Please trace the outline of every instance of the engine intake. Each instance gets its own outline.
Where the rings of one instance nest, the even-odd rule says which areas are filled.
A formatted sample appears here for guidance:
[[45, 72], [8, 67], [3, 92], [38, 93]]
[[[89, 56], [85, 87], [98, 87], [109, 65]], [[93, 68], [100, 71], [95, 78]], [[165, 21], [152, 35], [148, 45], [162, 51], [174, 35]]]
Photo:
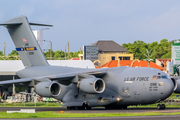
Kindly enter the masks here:
[[85, 91], [84, 92], [93, 94], [96, 93], [100, 93], [104, 92], [105, 88], [105, 83], [102, 79], [98, 78], [86, 78], [82, 80], [82, 82], [81, 80], [79, 84], [79, 88], [81, 91]]
[[45, 97], [53, 97], [57, 96], [61, 93], [61, 89], [60, 84], [54, 81], [49, 81], [51, 82], [41, 82], [36, 85], [34, 91], [39, 95]]
[[174, 92], [176, 93], [180, 93], [180, 79], [175, 80], [174, 78], [171, 78], [172, 82], [173, 80], [174, 86]]

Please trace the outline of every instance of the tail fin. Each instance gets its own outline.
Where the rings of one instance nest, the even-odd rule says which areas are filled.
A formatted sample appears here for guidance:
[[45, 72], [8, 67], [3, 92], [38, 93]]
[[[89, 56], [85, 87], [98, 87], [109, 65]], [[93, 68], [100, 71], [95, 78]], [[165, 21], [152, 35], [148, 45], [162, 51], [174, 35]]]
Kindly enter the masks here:
[[30, 27], [30, 25], [48, 26], [53, 26], [51, 25], [40, 24], [34, 23], [29, 23], [26, 17], [25, 16], [21, 16], [19, 17], [13, 18], [1, 24], [0, 25], [4, 25], [7, 28], [10, 35], [16, 47], [16, 49], [25, 67], [38, 66], [42, 66], [49, 65], [42, 51], [37, 42], [37, 41], [34, 36]]

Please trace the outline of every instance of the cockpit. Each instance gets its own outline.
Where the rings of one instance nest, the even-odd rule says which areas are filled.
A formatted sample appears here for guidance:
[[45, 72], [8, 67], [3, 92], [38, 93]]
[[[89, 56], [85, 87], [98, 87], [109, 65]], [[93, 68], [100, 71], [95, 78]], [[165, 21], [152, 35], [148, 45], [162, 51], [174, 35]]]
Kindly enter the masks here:
[[152, 80], [165, 79], [167, 79], [167, 76], [163, 75], [164, 76], [154, 75], [152, 78]]

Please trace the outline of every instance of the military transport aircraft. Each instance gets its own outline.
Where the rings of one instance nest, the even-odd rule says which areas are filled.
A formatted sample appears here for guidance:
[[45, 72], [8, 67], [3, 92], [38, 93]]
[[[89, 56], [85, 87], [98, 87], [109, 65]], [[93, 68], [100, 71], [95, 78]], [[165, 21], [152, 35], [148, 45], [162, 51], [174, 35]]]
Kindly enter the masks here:
[[130, 105], [140, 105], [147, 104], [158, 103], [158, 109], [165, 109], [165, 105], [161, 103], [167, 98], [175, 91], [180, 91], [177, 86], [177, 82], [175, 80], [171, 80], [165, 73], [157, 69], [151, 68], [127, 67], [123, 67], [96, 69], [88, 69], [67, 67], [57, 66], [50, 66], [47, 62], [44, 55], [37, 42], [31, 29], [30, 25], [47, 26], [52, 26], [50, 25], [41, 24], [33, 23], [29, 23], [26, 16], [20, 16], [6, 21], [0, 24], [6, 27], [16, 47], [16, 49], [26, 69], [21, 70], [16, 73], [21, 79], [2, 81], [0, 82], [0, 86], [4, 87], [8, 87], [8, 85], [16, 84], [25, 86], [29, 88], [34, 87], [34, 91], [39, 95], [43, 97], [52, 97], [57, 99], [63, 102], [63, 106], [67, 106], [67, 109], [91, 109], [91, 107], [103, 106], [107, 109], [126, 109]]

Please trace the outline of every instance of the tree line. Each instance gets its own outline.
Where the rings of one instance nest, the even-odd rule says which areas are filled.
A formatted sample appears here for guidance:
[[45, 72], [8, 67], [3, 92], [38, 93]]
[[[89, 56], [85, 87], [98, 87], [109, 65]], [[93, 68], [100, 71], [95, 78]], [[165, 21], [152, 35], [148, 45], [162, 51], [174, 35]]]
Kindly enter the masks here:
[[[171, 44], [174, 43], [175, 40], [169, 41], [166, 39], [162, 39], [159, 44], [157, 41], [150, 43], [146, 43], [142, 41], [138, 40], [133, 42], [134, 43], [125, 43], [121, 45], [128, 50], [127, 54], [134, 54], [134, 59], [136, 59], [143, 60], [148, 58], [153, 59], [171, 59]], [[56, 50], [58, 51], [52, 51], [52, 59], [55, 60], [63, 60], [68, 59], [68, 53], [65, 54], [65, 52], [61, 50]], [[0, 60], [16, 60], [20, 59], [18, 54], [16, 50], [12, 50], [12, 51], [8, 56], [4, 56], [3, 52], [1, 50], [0, 53]], [[69, 55], [69, 59], [72, 58], [79, 58], [78, 54], [83, 54], [83, 52], [78, 51], [76, 52], [70, 52]], [[44, 52], [43, 52], [45, 56], [48, 60], [51, 59], [50, 56], [50, 48], [48, 51]], [[180, 41], [179, 39], [178, 41]]]
[[[127, 44], [125, 43], [121, 45], [128, 50], [127, 55], [128, 53], [130, 54], [134, 54], [134, 59], [137, 59], [142, 60], [147, 59], [147, 53], [152, 55], [148, 55], [152, 58], [150, 59], [171, 59], [171, 47], [172, 43], [175, 43], [173, 42], [177, 40], [168, 41], [167, 39], [162, 39], [159, 44], [157, 41], [150, 43], [146, 43], [142, 41], [137, 40], [132, 43], [127, 43]], [[178, 41], [180, 41], [179, 39]]]
[[[67, 61], [68, 57], [68, 53], [66, 51], [66, 53], [63, 51], [61, 50], [60, 52], [59, 50], [55, 51], [52, 50], [52, 54], [51, 52], [52, 56], [52, 59], [50, 56], [50, 48], [48, 51], [44, 52], [43, 52], [47, 60], [51, 60], [49, 59], [56, 60], [64, 60], [66, 59]], [[0, 53], [0, 60], [20, 60], [20, 58], [17, 51], [15, 50], [11, 50], [13, 51], [9, 54], [7, 55], [9, 56], [4, 56], [3, 52], [1, 50]], [[79, 56], [77, 55], [84, 53], [81, 51], [82, 52], [78, 51], [76, 52], [69, 52], [69, 59], [74, 58], [79, 58]]]

